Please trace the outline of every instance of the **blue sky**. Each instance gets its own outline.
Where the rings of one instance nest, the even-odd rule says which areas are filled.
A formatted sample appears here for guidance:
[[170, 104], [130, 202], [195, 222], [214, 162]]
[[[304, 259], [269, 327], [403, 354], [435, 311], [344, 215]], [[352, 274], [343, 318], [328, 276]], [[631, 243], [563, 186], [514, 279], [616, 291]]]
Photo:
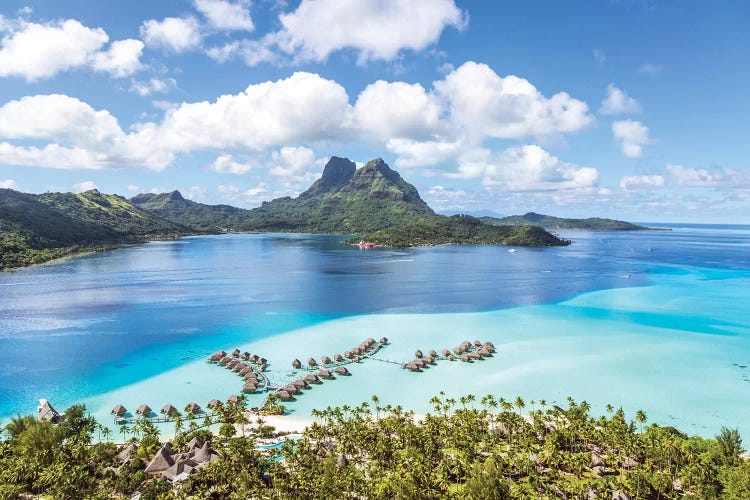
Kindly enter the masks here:
[[196, 0], [95, 2], [91, 0], [37, 1], [3, 0], [0, 15], [0, 185], [30, 192], [83, 190], [92, 187], [129, 197], [140, 192], [177, 190], [197, 201], [251, 207], [274, 197], [297, 194], [318, 177], [326, 160], [333, 154], [362, 162], [381, 156], [418, 188], [434, 209], [450, 211], [491, 210], [506, 214], [535, 211], [564, 216], [608, 216], [635, 220], [750, 223], [750, 99], [750, 3], [743, 1], [592, 0], [503, 2], [364, 0]]

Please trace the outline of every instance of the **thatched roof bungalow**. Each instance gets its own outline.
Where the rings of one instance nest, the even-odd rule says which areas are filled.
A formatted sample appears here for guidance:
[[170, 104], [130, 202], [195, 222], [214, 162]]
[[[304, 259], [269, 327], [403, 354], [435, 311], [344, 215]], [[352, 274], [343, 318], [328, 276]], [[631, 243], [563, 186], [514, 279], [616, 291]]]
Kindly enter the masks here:
[[122, 405], [118, 404], [111, 410], [111, 414], [118, 416], [121, 416], [127, 413], [127, 409]]
[[436, 350], [432, 349], [429, 352], [429, 356], [433, 358], [437, 358], [438, 356], [438, 354]]
[[300, 389], [309, 387], [309, 385], [305, 380], [301, 379], [297, 379], [290, 383]]
[[252, 393], [257, 391], [257, 384], [250, 382], [246, 382], [243, 386], [241, 390], [244, 393]]
[[170, 443], [167, 443], [157, 451], [153, 459], [150, 461], [145, 470], [146, 473], [153, 473], [162, 472], [166, 470], [174, 464], [173, 453]]
[[328, 365], [332, 363], [332, 362], [331, 358], [327, 356], [323, 356], [321, 359], [322, 363]]
[[153, 410], [146, 404], [142, 404], [137, 408], [136, 413], [141, 414], [139, 415], [145, 416], [149, 415]]
[[250, 356], [250, 353], [248, 352], [243, 352], [240, 357], [241, 357], [241, 359], [246, 361], [249, 360]]
[[232, 360], [230, 357], [224, 356], [219, 360], [218, 364], [225, 366]]
[[352, 351], [344, 351], [344, 353], [343, 353], [345, 357], [351, 359], [355, 357], [356, 355], [357, 354], [350, 352]]
[[423, 356], [423, 355], [422, 351], [418, 349], [418, 350], [415, 351], [415, 357], [418, 358], [422, 358]]
[[349, 372], [347, 368], [343, 366], [337, 366], [334, 371], [338, 374], [341, 375], [349, 375]]
[[48, 420], [54, 423], [58, 421], [60, 417], [60, 415], [52, 406], [46, 399], [39, 399], [39, 405], [37, 408], [37, 417], [39, 421]]
[[442, 355], [445, 357], [449, 357], [451, 355], [451, 351], [448, 349], [446, 348], [442, 350]]
[[290, 394], [296, 394], [300, 392], [300, 389], [293, 384], [291, 383], [286, 385], [282, 388], [282, 389]]
[[294, 359], [292, 362], [292, 367], [296, 369], [297, 369], [301, 368], [302, 365], [300, 360], [298, 359]]
[[381, 338], [379, 343], [382, 344], [386, 344], [388, 343], [388, 339], [385, 337], [383, 337]]
[[228, 399], [226, 400], [230, 403], [240, 403], [242, 400], [241, 396], [234, 394], [235, 395], [230, 395]]
[[169, 416], [177, 414], [178, 412], [177, 408], [170, 404], [167, 404], [162, 407], [161, 412], [161, 413], [166, 415]]
[[474, 344], [475, 347], [481, 347], [482, 345], [482, 343], [478, 340], [474, 340], [473, 344]]
[[405, 365], [405, 368], [411, 371], [420, 371], [420, 367], [416, 364], [414, 362], [410, 362]]
[[333, 358], [335, 362], [342, 362], [344, 359], [344, 357], [340, 354], [337, 353], [336, 355], [335, 353]]
[[240, 350], [238, 349], [234, 349], [232, 352], [231, 356], [235, 358], [239, 357], [240, 353]]
[[317, 375], [313, 374], [309, 374], [304, 377], [304, 380], [310, 383], [320, 383], [320, 380]]
[[312, 358], [308, 358], [307, 363], [308, 367], [313, 367], [317, 366], [317, 363], [315, 359], [311, 357]]
[[195, 414], [199, 413], [201, 411], [201, 407], [196, 403], [194, 402], [190, 402], [184, 407], [185, 412]]
[[213, 399], [209, 401], [206, 406], [209, 408], [213, 408], [212, 409], [223, 405], [223, 404], [220, 400], [216, 399]]
[[286, 401], [294, 399], [293, 398], [293, 396], [288, 392], [284, 390], [282, 390], [275, 393], [278, 395], [279, 399]]
[[329, 370], [322, 368], [321, 368], [318, 373], [319, 376], [323, 378], [329, 379], [333, 377], [333, 376]]

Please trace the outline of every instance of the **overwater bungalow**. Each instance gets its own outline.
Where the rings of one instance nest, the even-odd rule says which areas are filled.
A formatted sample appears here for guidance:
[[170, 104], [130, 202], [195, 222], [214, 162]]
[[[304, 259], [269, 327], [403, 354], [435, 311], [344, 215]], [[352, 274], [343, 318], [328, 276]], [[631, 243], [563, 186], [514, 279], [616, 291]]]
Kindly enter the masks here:
[[236, 349], [233, 350], [231, 356], [236, 358], [239, 357], [240, 353], [240, 350], [236, 348]]
[[484, 348], [490, 352], [490, 353], [494, 353], [496, 349], [493, 343], [489, 341], [488, 341], [484, 343]]
[[344, 357], [340, 354], [337, 353], [336, 355], [335, 353], [333, 358], [335, 362], [340, 362], [344, 361]]
[[285, 385], [282, 389], [290, 394], [296, 394], [300, 392], [300, 389], [293, 384], [292, 383]]
[[226, 366], [232, 359], [229, 357], [225, 356], [221, 358], [218, 363], [219, 365]]
[[362, 349], [359, 347], [354, 347], [351, 351], [352, 353], [357, 355], [362, 353]]
[[381, 338], [379, 343], [382, 344], [386, 344], [388, 343], [388, 339], [385, 337], [383, 337]]
[[422, 358], [423, 356], [423, 355], [422, 351], [418, 349], [418, 350], [415, 351], [415, 357], [418, 358]]
[[252, 393], [257, 391], [257, 384], [250, 382], [248, 382], [243, 385], [242, 389], [241, 389], [243, 393]]
[[344, 357], [351, 359], [355, 357], [357, 355], [349, 351], [344, 351]]
[[184, 409], [186, 413], [195, 414], [193, 415], [197, 414], [201, 411], [201, 407], [195, 402], [191, 402], [186, 405]]
[[333, 376], [329, 370], [322, 368], [321, 368], [318, 373], [319, 376], [323, 378], [329, 379], [333, 378]]
[[136, 413], [137, 413], [143, 416], [146, 416], [152, 413], [152, 409], [146, 404], [142, 404], [137, 408]]
[[250, 360], [254, 363], [257, 363], [259, 361], [260, 357], [258, 355], [254, 354], [255, 355], [250, 356]]
[[473, 360], [478, 360], [482, 359], [482, 357], [478, 352], [474, 351], [467, 353], [467, 356]]
[[451, 356], [451, 351], [449, 349], [445, 348], [442, 350], [442, 354], [444, 357], [448, 357]]
[[471, 362], [471, 360], [466, 354], [462, 354], [458, 357], [461, 361], [466, 362]]
[[429, 356], [433, 358], [437, 358], [438, 356], [438, 354], [436, 350], [432, 349], [429, 352]]
[[322, 363], [328, 365], [332, 363], [332, 362], [331, 358], [327, 356], [323, 356], [321, 359]]
[[455, 356], [451, 354], [451, 355], [448, 356], [448, 360], [451, 361], [455, 361]]
[[433, 358], [429, 356], [423, 358], [422, 359], [424, 363], [432, 365], [436, 363], [435, 362]]
[[297, 369], [301, 368], [302, 365], [300, 360], [298, 359], [294, 359], [292, 362], [292, 367], [296, 369]]
[[227, 402], [232, 403], [238, 403], [242, 401], [242, 400], [241, 396], [237, 395], [231, 395], [227, 400]]
[[249, 360], [250, 356], [250, 353], [248, 352], [243, 352], [240, 357], [242, 357], [240, 358], [246, 361]]
[[480, 356], [485, 357], [491, 357], [492, 355], [488, 350], [483, 347], [479, 349], [478, 348], [477, 352]]
[[281, 400], [286, 401], [293, 399], [293, 396], [288, 392], [284, 390], [281, 390], [276, 393]]
[[304, 380], [308, 382], [309, 383], [320, 383], [320, 380], [317, 375], [313, 374], [309, 374], [304, 377]]
[[264, 365], [268, 363], [268, 360], [266, 358], [262, 357], [260, 357], [256, 362], [261, 364]]
[[258, 367], [261, 372], [265, 372], [267, 368], [267, 365], [265, 364], [260, 364]]
[[252, 368], [248, 366], [244, 366], [238, 373], [239, 375], [244, 376], [253, 372]]
[[256, 374], [253, 372], [252, 372], [245, 374], [243, 377], [246, 382], [253, 381], [254, 381], [257, 383], [258, 380]]
[[451, 351], [457, 356], [460, 356], [463, 352], [463, 350], [460, 346], [455, 348]]
[[478, 340], [474, 340], [473, 344], [474, 344], [475, 347], [481, 347], [482, 345], [482, 343]]
[[122, 405], [118, 404], [111, 410], [111, 414], [115, 415], [116, 416], [121, 416], [127, 413], [127, 409]]
[[178, 412], [177, 408], [170, 404], [167, 404], [161, 408], [161, 413], [165, 415], [170, 416], [177, 414]]
[[217, 362], [221, 359], [226, 356], [226, 352], [224, 351], [218, 351], [210, 356], [208, 359], [209, 362]]
[[305, 380], [301, 379], [297, 379], [290, 383], [300, 389], [309, 387], [309, 385]]
[[240, 363], [238, 360], [230, 360], [226, 365], [226, 366], [228, 369], [232, 369]]
[[414, 362], [410, 362], [405, 365], [405, 368], [411, 371], [416, 371], [414, 372], [420, 371], [420, 367], [415, 363]]
[[349, 372], [347, 368], [343, 366], [337, 366], [334, 371], [338, 374], [341, 375], [349, 375]]
[[209, 408], [213, 409], [223, 404], [220, 400], [216, 399], [213, 399], [209, 401], [206, 406]]
[[234, 372], [239, 374], [246, 366], [242, 363], [238, 363], [238, 364], [234, 366], [233, 370]]
[[307, 362], [308, 367], [312, 367], [310, 368], [317, 366], [317, 363], [315, 359], [311, 357], [311, 358], [308, 359]]

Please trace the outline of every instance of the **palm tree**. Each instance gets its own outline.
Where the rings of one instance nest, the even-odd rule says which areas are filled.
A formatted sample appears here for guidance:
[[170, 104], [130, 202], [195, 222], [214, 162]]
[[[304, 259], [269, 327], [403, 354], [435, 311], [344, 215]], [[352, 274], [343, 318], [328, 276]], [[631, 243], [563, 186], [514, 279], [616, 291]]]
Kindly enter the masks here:
[[638, 410], [636, 413], [636, 421], [641, 424], [640, 425], [641, 435], [643, 432], [643, 424], [647, 421], [647, 417], [646, 413], [642, 410]]
[[130, 431], [129, 427], [126, 425], [121, 425], [119, 432], [122, 434], [123, 438], [123, 442], [127, 441], [125, 440], [126, 436]]
[[525, 403], [523, 399], [519, 396], [518, 396], [515, 401], [515, 406], [518, 408], [519, 412], [519, 417], [521, 414], [521, 410], [525, 407]]

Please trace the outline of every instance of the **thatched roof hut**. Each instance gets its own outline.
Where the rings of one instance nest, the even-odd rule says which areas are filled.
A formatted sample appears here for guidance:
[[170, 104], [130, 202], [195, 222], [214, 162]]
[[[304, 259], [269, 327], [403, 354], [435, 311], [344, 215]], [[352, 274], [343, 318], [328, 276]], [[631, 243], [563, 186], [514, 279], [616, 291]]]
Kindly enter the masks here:
[[442, 355], [445, 357], [449, 357], [451, 355], [451, 351], [449, 349], [445, 348], [442, 351]]
[[381, 338], [379, 343], [382, 344], [386, 344], [388, 343], [388, 339], [387, 337], [383, 337]]
[[405, 365], [405, 368], [411, 371], [420, 371], [420, 367], [418, 366], [413, 362], [410, 362]]
[[436, 350], [432, 349], [429, 352], [429, 356], [433, 358], [437, 358], [438, 356], [438, 354]]
[[248, 382], [253, 381], [257, 383], [258, 381], [257, 377], [254, 372], [249, 372], [243, 376], [244, 380]]
[[327, 356], [323, 356], [321, 359], [322, 363], [327, 365], [332, 363], [332, 362], [331, 358]]
[[415, 357], [418, 358], [422, 358], [423, 356], [423, 355], [422, 351], [418, 349], [418, 350], [415, 351]]
[[294, 380], [291, 384], [300, 389], [309, 387], [309, 385], [305, 380], [301, 379], [296, 379], [298, 380]]
[[451, 361], [455, 361], [455, 356], [451, 354], [451, 355], [448, 356], [448, 360]]
[[494, 345], [492, 342], [488, 341], [483, 344], [485, 349], [492, 353], [496, 350]]
[[291, 383], [284, 386], [283, 389], [284, 390], [290, 394], [296, 394], [300, 392], [300, 389], [293, 384]]
[[265, 372], [267, 368], [267, 365], [265, 364], [260, 364], [258, 367], [261, 372]]
[[476, 352], [482, 357], [491, 357], [492, 355], [488, 350], [483, 347], [481, 348], [479, 348]]
[[482, 343], [478, 340], [474, 340], [473, 344], [474, 344], [475, 347], [481, 347], [482, 345]]
[[471, 362], [471, 358], [465, 354], [462, 354], [457, 358], [464, 362]]
[[453, 349], [453, 353], [458, 356], [459, 356], [464, 352], [462, 348], [460, 346]]
[[229, 357], [225, 356], [221, 358], [218, 363], [223, 366], [226, 366], [232, 359]]
[[241, 390], [244, 393], [252, 393], [257, 391], [257, 384], [250, 382], [246, 382], [243, 386]]
[[111, 410], [111, 414], [118, 416], [121, 416], [127, 413], [127, 409], [122, 405], [118, 404]]
[[189, 451], [193, 450], [197, 448], [201, 448], [204, 444], [203, 440], [199, 437], [195, 436], [187, 443], [187, 447]]
[[194, 402], [190, 402], [185, 406], [184, 410], [188, 413], [196, 414], [201, 411], [201, 407], [196, 403]]
[[355, 357], [356, 355], [357, 354], [350, 352], [352, 351], [344, 351], [344, 353], [343, 353], [346, 358], [350, 358], [350, 359]]
[[340, 354], [337, 353], [336, 355], [335, 353], [333, 358], [335, 362], [340, 362], [344, 360], [344, 357]]
[[374, 338], [370, 337], [365, 341], [370, 345], [374, 345], [376, 342]]
[[153, 459], [150, 461], [145, 470], [146, 473], [155, 473], [165, 471], [174, 464], [172, 456], [173, 454], [171, 444], [167, 443], [157, 451]]
[[143, 416], [149, 415], [152, 411], [152, 410], [148, 405], [144, 404], [143, 404], [137, 408], [136, 413], [137, 413]]
[[226, 365], [227, 368], [232, 369], [237, 366], [240, 362], [237, 360], [230, 360]]
[[429, 365], [435, 364], [435, 362], [433, 358], [429, 356], [422, 358], [422, 361], [427, 364], [431, 364]]
[[211, 355], [208, 359], [209, 362], [217, 362], [222, 358], [226, 356], [226, 354], [224, 351], [220, 351]]
[[254, 355], [250, 356], [250, 360], [255, 363], [257, 363], [258, 362], [260, 358], [257, 354], [252, 354]]
[[267, 364], [268, 362], [267, 358], [261, 357], [257, 360], [258, 363], [263, 364]]
[[281, 390], [276, 393], [278, 397], [282, 400], [287, 401], [293, 399], [293, 396], [288, 392], [284, 390]]
[[338, 374], [341, 375], [348, 375], [349, 373], [348, 369], [346, 367], [342, 366], [337, 366], [334, 371]]
[[317, 363], [315, 359], [311, 357], [312, 358], [308, 358], [307, 363], [309, 367], [313, 367], [317, 366]]
[[467, 355], [468, 357], [474, 360], [478, 360], [483, 358], [482, 357], [478, 352], [474, 351], [467, 353]]
[[239, 374], [242, 370], [246, 368], [246, 366], [242, 363], [238, 363], [233, 369], [234, 372]]
[[249, 374], [254, 372], [253, 371], [252, 368], [248, 366], [244, 366], [238, 373], [239, 375], [244, 376]]
[[329, 379], [333, 377], [333, 376], [329, 370], [322, 368], [321, 368], [318, 373], [318, 374], [320, 377]]
[[362, 349], [358, 346], [353, 348], [352, 348], [351, 352], [354, 354], [360, 354], [362, 353]]
[[246, 361], [249, 360], [250, 356], [250, 353], [248, 352], [243, 352], [240, 357], [242, 357], [240, 358]]
[[177, 408], [170, 404], [167, 404], [162, 407], [161, 412], [163, 414], [170, 416], [175, 414], [179, 412], [178, 411]]
[[309, 374], [304, 377], [305, 381], [313, 383], [320, 383], [320, 381], [317, 375], [313, 374]]
[[239, 357], [240, 353], [240, 350], [238, 349], [234, 349], [232, 352], [232, 357]]
[[222, 405], [223, 403], [219, 400], [217, 399], [213, 399], [209, 401], [206, 406], [209, 408], [215, 408]]
[[242, 400], [241, 396], [234, 394], [235, 395], [230, 395], [227, 401], [231, 403], [238, 403], [242, 401]]

